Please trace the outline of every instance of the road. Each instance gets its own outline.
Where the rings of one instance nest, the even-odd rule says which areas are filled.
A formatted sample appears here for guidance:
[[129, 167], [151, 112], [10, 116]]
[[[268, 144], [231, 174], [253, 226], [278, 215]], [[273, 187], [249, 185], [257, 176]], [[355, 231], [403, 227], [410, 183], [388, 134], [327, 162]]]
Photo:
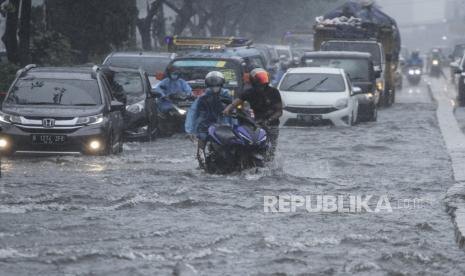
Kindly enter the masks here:
[[[0, 275], [171, 275], [179, 269], [182, 275], [264, 275], [283, 273], [290, 275], [410, 275], [465, 275], [464, 252], [455, 244], [453, 224], [445, 211], [444, 195], [453, 182], [450, 160], [444, 145], [435, 114], [436, 106], [423, 83], [417, 88], [406, 88], [400, 92], [396, 106], [380, 111], [378, 123], [361, 124], [351, 128], [334, 128], [324, 127], [281, 130], [277, 161], [268, 168], [229, 176], [210, 176], [198, 171], [194, 159], [194, 146], [181, 136], [142, 144], [137, 143], [127, 144], [123, 155], [114, 157], [17, 157], [3, 161], [4, 176], [0, 186]], [[387, 196], [393, 208], [392, 212], [371, 213], [309, 212], [301, 209], [293, 213], [264, 213], [264, 196], [323, 195]], [[422, 199], [425, 204], [414, 206], [398, 204], [413, 199]]]

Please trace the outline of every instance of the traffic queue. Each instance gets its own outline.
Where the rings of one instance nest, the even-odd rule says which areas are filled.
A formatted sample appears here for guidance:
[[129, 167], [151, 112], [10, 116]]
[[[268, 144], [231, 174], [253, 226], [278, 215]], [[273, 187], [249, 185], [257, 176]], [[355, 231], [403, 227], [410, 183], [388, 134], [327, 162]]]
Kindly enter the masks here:
[[[194, 140], [198, 140], [197, 158], [200, 166], [208, 171], [221, 173], [258, 165], [273, 159], [280, 127], [322, 125], [351, 126], [364, 121], [377, 121], [378, 107], [392, 105], [395, 100], [396, 79], [399, 50], [397, 46], [395, 28], [357, 25], [343, 37], [339, 29], [347, 30], [348, 24], [339, 25], [330, 19], [339, 17], [337, 13], [316, 22], [313, 38], [314, 45], [308, 49], [288, 46], [260, 44], [255, 46], [251, 39], [236, 37], [166, 37], [167, 52], [117, 52], [109, 54], [100, 66], [86, 67], [50, 68], [31, 65], [21, 69], [3, 101], [0, 113], [0, 150], [2, 154], [48, 152], [98, 155], [119, 154], [125, 141], [152, 141], [160, 137], [168, 137], [176, 133], [186, 133]], [[224, 169], [212, 164], [229, 164]], [[290, 39], [291, 34], [287, 33], [285, 38]]]

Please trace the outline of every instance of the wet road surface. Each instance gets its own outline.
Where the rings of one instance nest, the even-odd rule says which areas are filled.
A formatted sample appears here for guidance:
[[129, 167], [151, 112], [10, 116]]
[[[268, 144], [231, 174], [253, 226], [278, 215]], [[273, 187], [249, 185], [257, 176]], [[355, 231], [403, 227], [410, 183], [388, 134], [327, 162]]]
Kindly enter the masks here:
[[[136, 143], [126, 144], [124, 155], [113, 157], [18, 157], [3, 161], [4, 175], [0, 187], [0, 275], [171, 275], [176, 265], [188, 273], [194, 270], [200, 275], [319, 275], [465, 275], [464, 252], [458, 248], [454, 240], [454, 229], [446, 212], [443, 201], [446, 190], [452, 184], [450, 162], [435, 118], [435, 108], [424, 85], [414, 88], [405, 88], [398, 96], [398, 105], [380, 112], [378, 123], [361, 124], [352, 128], [333, 128], [325, 127], [281, 130], [278, 159], [271, 167], [229, 176], [213, 176], [200, 173], [194, 160], [194, 146], [181, 136], [143, 144]], [[394, 209], [392, 213], [309, 213], [303, 210], [293, 213], [264, 213], [263, 200], [264, 195], [387, 195]], [[397, 205], [400, 200], [422, 198], [428, 203], [416, 208]]]

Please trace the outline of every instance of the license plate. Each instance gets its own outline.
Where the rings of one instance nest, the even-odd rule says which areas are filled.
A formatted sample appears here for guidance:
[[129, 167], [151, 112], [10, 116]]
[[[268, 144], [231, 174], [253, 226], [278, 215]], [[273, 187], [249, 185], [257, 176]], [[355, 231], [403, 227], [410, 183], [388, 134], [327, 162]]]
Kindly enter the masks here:
[[306, 122], [308, 122], [321, 121], [322, 119], [322, 115], [298, 115], [298, 119], [302, 120]]
[[31, 136], [32, 142], [32, 143], [36, 144], [51, 145], [60, 145], [65, 143], [67, 137], [64, 135], [47, 135], [39, 134], [35, 134]]

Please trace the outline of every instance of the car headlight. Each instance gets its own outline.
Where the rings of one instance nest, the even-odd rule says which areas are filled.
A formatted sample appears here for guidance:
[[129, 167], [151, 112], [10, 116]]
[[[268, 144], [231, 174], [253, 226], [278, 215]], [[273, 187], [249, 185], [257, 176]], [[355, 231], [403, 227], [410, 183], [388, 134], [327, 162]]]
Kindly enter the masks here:
[[141, 101], [134, 104], [130, 105], [129, 104], [126, 108], [127, 111], [131, 113], [139, 113], [143, 111], [144, 109], [145, 101]]
[[102, 123], [104, 121], [104, 117], [102, 113], [98, 115], [83, 117], [79, 117], [76, 123], [78, 125], [93, 125]]
[[415, 74], [415, 70], [411, 69], [408, 71], [409, 75], [414, 75]]
[[0, 122], [11, 124], [12, 123], [21, 123], [21, 118], [18, 116], [8, 114], [1, 112], [0, 113]]
[[380, 80], [376, 82], [376, 86], [379, 91], [383, 91], [384, 89], [384, 85], [383, 81]]
[[336, 102], [334, 106], [335, 108], [339, 109], [343, 109], [348, 107], [349, 102], [347, 98], [343, 99], [341, 99]]
[[417, 75], [420, 75], [421, 74], [421, 70], [420, 69], [416, 69], [414, 73]]

